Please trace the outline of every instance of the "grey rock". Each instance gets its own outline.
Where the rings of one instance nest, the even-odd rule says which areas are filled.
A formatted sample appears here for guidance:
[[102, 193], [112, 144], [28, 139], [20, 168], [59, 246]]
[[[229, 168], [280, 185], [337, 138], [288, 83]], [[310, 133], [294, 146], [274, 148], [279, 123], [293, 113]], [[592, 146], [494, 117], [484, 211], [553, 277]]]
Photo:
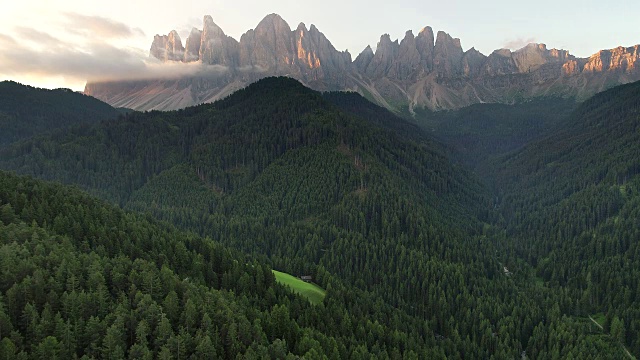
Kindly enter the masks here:
[[190, 33], [185, 43], [185, 47], [184, 62], [192, 62], [200, 60], [200, 49], [202, 38], [202, 31], [197, 29], [198, 28], [193, 28]]
[[381, 78], [386, 76], [390, 70], [392, 65], [395, 61], [399, 50], [399, 45], [397, 40], [392, 42], [390, 38], [389, 34], [385, 34], [380, 37], [380, 41], [378, 42], [374, 57], [371, 61], [366, 70], [366, 75], [373, 78]]
[[421, 30], [416, 38], [416, 47], [420, 56], [421, 61], [420, 62], [423, 69], [427, 74], [433, 70], [434, 48], [434, 34], [432, 28], [427, 26]]
[[162, 61], [181, 61], [184, 55], [184, 49], [182, 45], [181, 40], [177, 32], [174, 30], [167, 35], [155, 35], [150, 50], [150, 55]]
[[238, 44], [236, 40], [230, 37], [226, 36], [222, 29], [214, 23], [212, 17], [208, 15], [204, 17], [202, 34], [199, 52], [199, 58], [204, 64], [221, 65], [231, 67], [235, 67], [238, 63]]
[[439, 31], [435, 42], [434, 51], [433, 69], [439, 78], [452, 78], [460, 76], [463, 74], [462, 65], [463, 52], [459, 38], [453, 38], [448, 34], [442, 31]]
[[496, 50], [489, 55], [482, 69], [482, 74], [488, 76], [493, 76], [511, 74], [518, 72], [518, 67], [513, 58], [510, 49], [500, 49]]
[[416, 38], [410, 30], [405, 33], [404, 39], [400, 43], [397, 55], [387, 75], [389, 77], [399, 80], [403, 80], [416, 79], [421, 69], [421, 56], [417, 48]]
[[255, 30], [251, 30], [242, 35], [240, 42], [239, 63], [241, 67], [255, 67], [263, 71], [269, 71], [274, 74], [283, 75], [295, 73], [296, 57], [295, 45], [293, 35], [290, 27], [278, 14], [270, 14], [261, 21], [257, 26]]
[[463, 71], [464, 76], [471, 78], [475, 78], [479, 75], [483, 65], [486, 61], [487, 57], [474, 48], [471, 48], [464, 53], [462, 61]]
[[354, 65], [357, 71], [361, 73], [367, 72], [366, 71], [366, 69], [374, 57], [374, 53], [370, 46], [368, 44], [367, 47], [358, 55], [354, 61]]

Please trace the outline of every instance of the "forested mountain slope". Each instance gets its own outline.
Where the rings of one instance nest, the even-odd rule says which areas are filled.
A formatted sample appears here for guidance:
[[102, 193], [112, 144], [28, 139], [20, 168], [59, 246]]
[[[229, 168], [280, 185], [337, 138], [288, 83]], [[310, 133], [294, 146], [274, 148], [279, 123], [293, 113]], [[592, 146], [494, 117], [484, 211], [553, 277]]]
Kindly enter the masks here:
[[23, 85], [12, 81], [1, 81], [0, 86], [0, 146], [36, 135], [67, 126], [79, 124], [89, 124], [116, 117], [121, 113], [109, 105], [92, 97], [80, 94], [67, 89], [59, 89], [53, 90], [41, 89]]
[[269, 266], [246, 258], [210, 239], [178, 231], [172, 226], [141, 215], [126, 213], [75, 189], [0, 172], [0, 335], [0, 356], [4, 359], [57, 358], [125, 358], [138, 359], [161, 358], [234, 359], [238, 356], [249, 359], [270, 358], [366, 358], [443, 358], [446, 351], [452, 354], [453, 342], [449, 340], [437, 342], [428, 328], [399, 311], [382, 304], [372, 296], [345, 285], [326, 272], [319, 272], [316, 281], [330, 289], [323, 304], [314, 305], [276, 284]]
[[640, 251], [640, 120], [640, 82], [615, 88], [597, 95], [580, 105], [565, 122], [550, 135], [494, 162], [493, 182], [499, 196], [498, 204], [508, 238], [514, 243], [517, 254], [535, 266], [539, 277], [549, 286], [566, 289], [574, 300], [575, 312], [581, 314], [606, 313], [605, 331], [614, 331], [613, 323], [617, 323], [616, 337], [627, 345], [635, 355], [640, 354]]
[[[216, 103], [173, 112], [130, 113], [94, 126], [78, 127], [22, 142], [0, 151], [0, 167], [35, 176], [78, 185], [99, 196], [132, 210], [139, 210], [210, 237], [224, 245], [248, 254], [249, 262], [257, 261], [293, 274], [309, 274], [328, 290], [326, 308], [335, 318], [305, 310], [300, 316], [326, 336], [335, 337], [340, 358], [380, 357], [516, 358], [524, 351], [532, 357], [586, 357], [593, 354], [622, 355], [610, 338], [605, 336], [586, 318], [576, 318], [574, 302], [565, 290], [538, 286], [531, 281], [529, 267], [517, 258], [502, 254], [505, 233], [491, 223], [494, 205], [485, 187], [470, 173], [450, 160], [447, 148], [423, 133], [419, 128], [365, 102], [358, 95], [327, 94], [323, 96], [288, 78], [265, 79]], [[296, 340], [287, 338], [287, 350], [300, 355]], [[229, 286], [255, 286], [241, 276]]]
[[518, 149], [527, 144], [547, 135], [562, 123], [578, 105], [574, 100], [549, 97], [542, 97], [510, 105], [502, 104], [477, 104], [457, 110], [433, 112], [425, 111], [418, 113], [415, 118], [419, 126], [445, 143], [453, 147], [464, 162], [474, 170], [483, 176], [491, 171], [490, 162], [493, 158]]

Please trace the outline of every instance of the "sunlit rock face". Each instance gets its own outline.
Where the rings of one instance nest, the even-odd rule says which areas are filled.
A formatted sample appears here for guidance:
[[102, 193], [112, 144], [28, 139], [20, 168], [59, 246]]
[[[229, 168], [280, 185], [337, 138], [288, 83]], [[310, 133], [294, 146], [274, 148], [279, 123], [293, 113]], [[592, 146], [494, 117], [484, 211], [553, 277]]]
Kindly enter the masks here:
[[640, 79], [639, 61], [640, 57], [639, 45], [602, 50], [588, 58], [577, 58], [565, 50], [548, 49], [546, 45], [533, 43], [517, 50], [499, 49], [486, 56], [473, 48], [464, 51], [460, 40], [443, 31], [435, 32], [427, 25], [415, 35], [408, 30], [402, 39], [393, 39], [387, 34], [381, 35], [374, 51], [369, 45], [353, 60], [347, 51], [338, 51], [316, 26], [301, 23], [293, 30], [278, 14], [269, 14], [254, 28], [243, 34], [238, 41], [226, 35], [210, 16], [204, 16], [202, 29], [192, 29], [183, 46], [177, 31], [154, 37], [149, 53], [152, 58], [175, 65], [203, 67], [197, 71], [177, 79], [169, 73], [164, 78], [88, 83], [85, 92], [118, 107], [125, 106], [140, 110], [168, 110], [213, 101], [266, 76], [290, 76], [317, 90], [344, 90], [357, 91], [373, 101], [394, 111], [412, 114], [417, 107], [434, 110], [453, 109], [481, 102], [499, 102], [508, 103], [538, 96], [554, 96], [571, 97], [581, 100], [609, 87]]
[[584, 71], [590, 73], [601, 72], [610, 70], [622, 72], [627, 72], [631, 73], [638, 70], [638, 65], [640, 58], [640, 45], [626, 48], [620, 47], [608, 50], [602, 50], [590, 57], [584, 67]]
[[568, 51], [555, 49], [547, 50], [546, 45], [544, 44], [538, 44], [532, 43], [512, 53], [512, 57], [518, 69], [518, 71], [522, 73], [534, 71], [540, 68], [542, 65], [553, 62], [562, 64], [566, 62], [574, 59], [574, 57], [570, 55]]
[[279, 15], [271, 14], [264, 18], [257, 26], [255, 30], [251, 30], [242, 35], [240, 42], [240, 66], [249, 66], [271, 71], [277, 73], [289, 71], [293, 71], [295, 62], [296, 55], [294, 38], [291, 30], [289, 26]]
[[351, 55], [347, 52], [341, 52], [336, 50], [328, 39], [312, 24], [308, 31], [304, 24], [300, 23], [296, 30], [294, 35], [297, 57], [297, 61], [303, 79], [316, 81], [324, 79], [334, 79], [340, 76], [347, 71], [351, 71], [352, 63]]

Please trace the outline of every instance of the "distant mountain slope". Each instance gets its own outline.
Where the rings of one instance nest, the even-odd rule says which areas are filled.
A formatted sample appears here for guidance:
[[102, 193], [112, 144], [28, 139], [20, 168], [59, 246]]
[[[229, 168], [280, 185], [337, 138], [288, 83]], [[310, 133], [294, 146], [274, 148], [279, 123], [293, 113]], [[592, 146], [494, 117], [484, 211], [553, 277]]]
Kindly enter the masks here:
[[308, 28], [301, 22], [294, 30], [278, 14], [269, 14], [255, 28], [244, 33], [239, 40], [231, 38], [208, 16], [204, 17], [202, 30], [193, 28], [184, 44], [175, 30], [166, 35], [155, 35], [150, 50], [150, 57], [177, 66], [182, 63], [188, 64], [189, 75], [175, 76], [171, 73], [152, 79], [129, 79], [87, 83], [85, 92], [117, 107], [126, 107], [138, 110], [172, 110], [215, 101], [261, 78], [271, 76], [290, 76], [319, 91], [344, 90], [357, 91], [370, 100], [399, 114], [412, 115], [421, 109], [438, 110], [456, 109], [479, 103], [512, 103], [539, 97], [573, 98], [582, 101], [594, 94], [620, 84], [640, 80], [640, 45], [601, 50], [588, 58], [577, 58], [565, 50], [547, 48], [545, 44], [532, 43], [518, 50], [498, 49], [487, 56], [472, 48], [464, 52], [460, 40], [442, 31], [435, 32], [427, 25], [416, 36], [409, 30], [402, 39], [392, 40], [388, 34], [382, 34], [374, 52], [368, 45], [354, 60], [349, 52], [336, 50], [329, 40], [313, 24]]
[[95, 123], [104, 120], [117, 117], [121, 112], [107, 104], [92, 97], [80, 94], [67, 89], [61, 89], [51, 90], [35, 88], [10, 81], [2, 81], [0, 85], [0, 146], [19, 140], [60, 128], [72, 125]]
[[552, 134], [494, 162], [492, 177], [500, 199], [497, 203], [509, 237], [515, 242], [515, 249], [520, 255], [536, 266], [538, 276], [552, 286], [564, 286], [575, 301], [576, 310], [581, 314], [607, 313], [607, 331], [614, 320], [624, 322], [623, 333], [619, 338], [636, 355], [640, 354], [640, 291], [637, 280], [640, 276], [640, 181], [640, 82], [617, 87], [597, 95], [582, 104]]
[[518, 149], [553, 132], [559, 126], [563, 126], [564, 122], [578, 105], [572, 99], [550, 98], [539, 98], [511, 105], [501, 104], [476, 104], [456, 110], [435, 112], [425, 111], [417, 113], [416, 121], [421, 128], [432, 134], [441, 141], [453, 147], [458, 153], [461, 159], [479, 174], [483, 176], [492, 171], [489, 162], [496, 157]]

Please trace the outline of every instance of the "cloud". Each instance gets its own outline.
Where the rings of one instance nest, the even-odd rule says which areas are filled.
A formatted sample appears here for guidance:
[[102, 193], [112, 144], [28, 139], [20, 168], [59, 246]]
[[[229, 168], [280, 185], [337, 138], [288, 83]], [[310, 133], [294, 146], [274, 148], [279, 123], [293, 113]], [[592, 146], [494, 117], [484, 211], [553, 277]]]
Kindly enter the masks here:
[[[16, 27], [11, 36], [0, 34], [0, 77], [44, 81], [52, 81], [67, 83], [79, 88], [87, 82], [130, 81], [162, 79], [176, 79], [192, 76], [214, 78], [228, 75], [230, 71], [227, 67], [218, 65], [206, 65], [199, 62], [186, 63], [178, 62], [162, 62], [148, 55], [148, 51], [142, 49], [127, 47], [121, 43], [127, 37], [135, 37], [143, 33], [139, 30], [130, 28], [124, 24], [109, 19], [72, 13], [63, 14], [67, 28], [74, 28], [73, 32], [76, 36], [65, 36], [56, 32], [48, 33], [25, 27]], [[256, 68], [239, 69], [243, 72], [260, 72], [264, 69]]]
[[180, 25], [176, 29], [180, 36], [183, 41], [188, 37], [192, 30], [193, 29], [202, 29], [203, 26], [203, 22], [202, 18], [191, 17], [185, 22]]
[[237, 71], [245, 73], [264, 73], [268, 71], [268, 68], [263, 67], [259, 65], [246, 65], [248, 66], [244, 66], [236, 68]]
[[174, 79], [191, 76], [216, 77], [228, 74], [229, 68], [222, 66], [203, 65], [199, 62], [190, 63], [172, 62], [164, 63], [148, 56], [148, 52], [141, 49], [115, 46], [111, 43], [125, 37], [136, 36], [142, 32], [115, 21], [99, 17], [69, 13], [64, 15], [69, 21], [69, 27], [75, 28], [74, 33], [80, 37], [58, 37], [35, 29], [24, 27], [15, 27], [12, 36], [0, 34], [0, 77], [39, 79], [63, 79], [67, 82], [76, 84], [91, 81], [109, 81], [167, 79]]
[[148, 79], [170, 79], [188, 76], [219, 76], [228, 73], [228, 68], [217, 65], [204, 65], [200, 63], [186, 63], [174, 62], [162, 63], [154, 59], [150, 59], [137, 50], [118, 48], [105, 43], [92, 43], [83, 48], [77, 48], [68, 44], [43, 47], [38, 49], [22, 46], [0, 46], [0, 72], [9, 75], [25, 75], [47, 77], [60, 76], [81, 81], [150, 80]]
[[0, 46], [5, 46], [12, 45], [16, 44], [16, 41], [11, 37], [0, 33]]
[[515, 50], [520, 49], [520, 48], [524, 47], [530, 43], [536, 43], [536, 39], [532, 37], [526, 39], [519, 37], [519, 38], [508, 40], [504, 42], [503, 48]]
[[18, 35], [23, 39], [28, 40], [41, 45], [43, 44], [50, 45], [62, 45], [62, 42], [58, 39], [54, 37], [47, 33], [42, 32], [31, 28], [21, 27], [16, 27], [15, 30], [17, 35]]
[[144, 32], [138, 28], [133, 28], [123, 23], [99, 16], [90, 16], [69, 12], [64, 14], [68, 21], [69, 22], [67, 30], [72, 33], [88, 36], [99, 37], [104, 39], [117, 38], [130, 38], [140, 36], [145, 36]]

